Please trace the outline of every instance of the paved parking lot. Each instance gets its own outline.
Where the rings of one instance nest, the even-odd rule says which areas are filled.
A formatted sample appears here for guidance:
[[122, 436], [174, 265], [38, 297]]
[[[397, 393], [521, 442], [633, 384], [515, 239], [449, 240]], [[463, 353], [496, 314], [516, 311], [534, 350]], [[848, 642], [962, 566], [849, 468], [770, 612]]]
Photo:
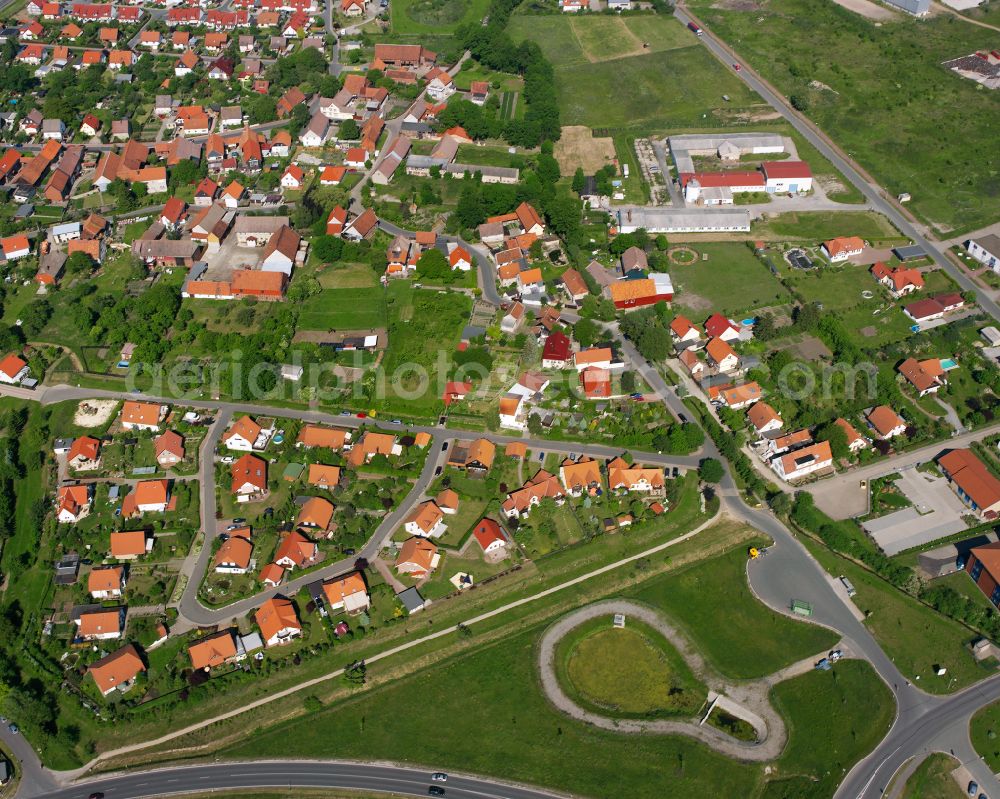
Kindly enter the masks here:
[[912, 502], [913, 506], [864, 523], [863, 527], [887, 555], [893, 555], [913, 547], [925, 544], [961, 531], [967, 527], [962, 517], [968, 510], [954, 493], [944, 478], [920, 472], [915, 469], [906, 469], [901, 472], [900, 479], [895, 483], [901, 492]]

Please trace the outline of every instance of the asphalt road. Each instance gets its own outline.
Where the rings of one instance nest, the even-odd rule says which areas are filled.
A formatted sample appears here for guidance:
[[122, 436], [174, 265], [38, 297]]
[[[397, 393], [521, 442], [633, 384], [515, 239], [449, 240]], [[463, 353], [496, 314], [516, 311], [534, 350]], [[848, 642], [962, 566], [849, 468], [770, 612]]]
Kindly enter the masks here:
[[945, 698], [925, 697], [919, 705], [901, 707], [895, 725], [875, 750], [852, 769], [841, 784], [834, 799], [871, 799], [882, 796], [895, 774], [910, 758], [934, 751], [955, 752], [979, 784], [981, 790], [996, 798], [1000, 783], [975, 753], [968, 741], [969, 719], [978, 709], [1000, 699], [1000, 674]]
[[[76, 786], [54, 790], [47, 793], [23, 793], [25, 797], [44, 797], [48, 799], [80, 799], [93, 791], [102, 791], [107, 799], [132, 799], [184, 792], [210, 792], [223, 789], [289, 789], [295, 787], [345, 789], [393, 793], [427, 797], [429, 785], [434, 785], [427, 770], [371, 764], [281, 760], [221, 763], [209, 765], [185, 766], [124, 774], [91, 780]], [[456, 774], [440, 785], [446, 790], [446, 796], [462, 799], [553, 799], [554, 793]]]
[[[724, 64], [741, 63], [741, 70], [733, 73], [756, 92], [829, 160], [841, 174], [865, 196], [874, 209], [885, 215], [901, 232], [923, 248], [935, 262], [950, 274], [964, 291], [975, 291], [978, 303], [994, 318], [1000, 320], [1000, 306], [988, 296], [958, 267], [952, 262], [920, 231], [904, 215], [881, 187], [861, 174], [860, 170], [815, 126], [792, 108], [789, 102], [764, 82], [762, 78], [740, 58], [730, 45], [718, 38], [698, 19], [704, 33], [699, 39], [709, 51]], [[674, 15], [685, 26], [695, 18], [687, 11], [676, 7]]]

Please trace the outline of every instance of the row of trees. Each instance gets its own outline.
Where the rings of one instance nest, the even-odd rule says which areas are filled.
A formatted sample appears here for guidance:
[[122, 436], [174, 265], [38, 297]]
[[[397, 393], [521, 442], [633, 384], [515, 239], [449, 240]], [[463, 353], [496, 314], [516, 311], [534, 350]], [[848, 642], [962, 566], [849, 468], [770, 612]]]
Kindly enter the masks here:
[[533, 148], [545, 141], [558, 141], [561, 130], [554, 70], [536, 43], [527, 41], [517, 46], [505, 31], [511, 14], [521, 0], [493, 0], [489, 8], [487, 26], [469, 22], [458, 31], [459, 38], [477, 61], [494, 70], [522, 75], [524, 80], [523, 96], [527, 109], [523, 119], [507, 121], [503, 136], [512, 144]]

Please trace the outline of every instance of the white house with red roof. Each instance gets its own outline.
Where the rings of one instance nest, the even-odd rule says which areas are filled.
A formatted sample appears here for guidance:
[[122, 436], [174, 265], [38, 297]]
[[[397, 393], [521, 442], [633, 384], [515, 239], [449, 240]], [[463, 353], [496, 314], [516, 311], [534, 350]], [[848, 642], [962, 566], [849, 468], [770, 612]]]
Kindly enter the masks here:
[[449, 255], [449, 264], [453, 270], [459, 270], [465, 272], [470, 271], [472, 267], [472, 257], [468, 250], [464, 247], [455, 243], [448, 243]]
[[8, 384], [18, 384], [28, 376], [30, 371], [27, 363], [16, 354], [12, 353], [4, 358], [0, 363], [0, 382]]
[[682, 315], [678, 315], [670, 322], [670, 331], [676, 343], [686, 343], [698, 341], [701, 337], [700, 331], [691, 321]]
[[550, 334], [546, 339], [542, 354], [542, 367], [548, 369], [563, 369], [568, 367], [573, 361], [572, 345], [570, 339], [564, 334], [558, 331]]
[[864, 241], [859, 237], [840, 237], [825, 241], [821, 246], [822, 253], [832, 262], [837, 262], [846, 260], [851, 257], [860, 255], [864, 249], [865, 245]]
[[483, 555], [490, 555], [503, 551], [506, 546], [506, 539], [498, 523], [492, 519], [483, 517], [473, 530], [473, 534], [477, 542], [483, 550]]
[[715, 313], [707, 319], [704, 325], [706, 335], [710, 338], [717, 338], [727, 342], [740, 339], [740, 327], [733, 321], [721, 314]]
[[765, 179], [765, 188], [768, 193], [803, 193], [811, 190], [813, 177], [809, 165], [802, 161], [777, 161], [763, 162], [761, 166]]

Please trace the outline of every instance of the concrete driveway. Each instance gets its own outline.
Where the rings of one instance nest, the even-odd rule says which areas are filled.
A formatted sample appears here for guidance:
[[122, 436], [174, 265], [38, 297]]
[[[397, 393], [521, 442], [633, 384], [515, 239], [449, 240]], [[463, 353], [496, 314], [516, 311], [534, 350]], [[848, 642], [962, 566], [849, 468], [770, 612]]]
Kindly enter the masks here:
[[910, 548], [928, 543], [964, 530], [967, 526], [962, 517], [967, 509], [950, 488], [944, 477], [919, 472], [915, 468], [903, 471], [896, 485], [912, 503], [913, 507], [903, 509], [863, 524], [865, 530], [887, 554], [891, 556]]

